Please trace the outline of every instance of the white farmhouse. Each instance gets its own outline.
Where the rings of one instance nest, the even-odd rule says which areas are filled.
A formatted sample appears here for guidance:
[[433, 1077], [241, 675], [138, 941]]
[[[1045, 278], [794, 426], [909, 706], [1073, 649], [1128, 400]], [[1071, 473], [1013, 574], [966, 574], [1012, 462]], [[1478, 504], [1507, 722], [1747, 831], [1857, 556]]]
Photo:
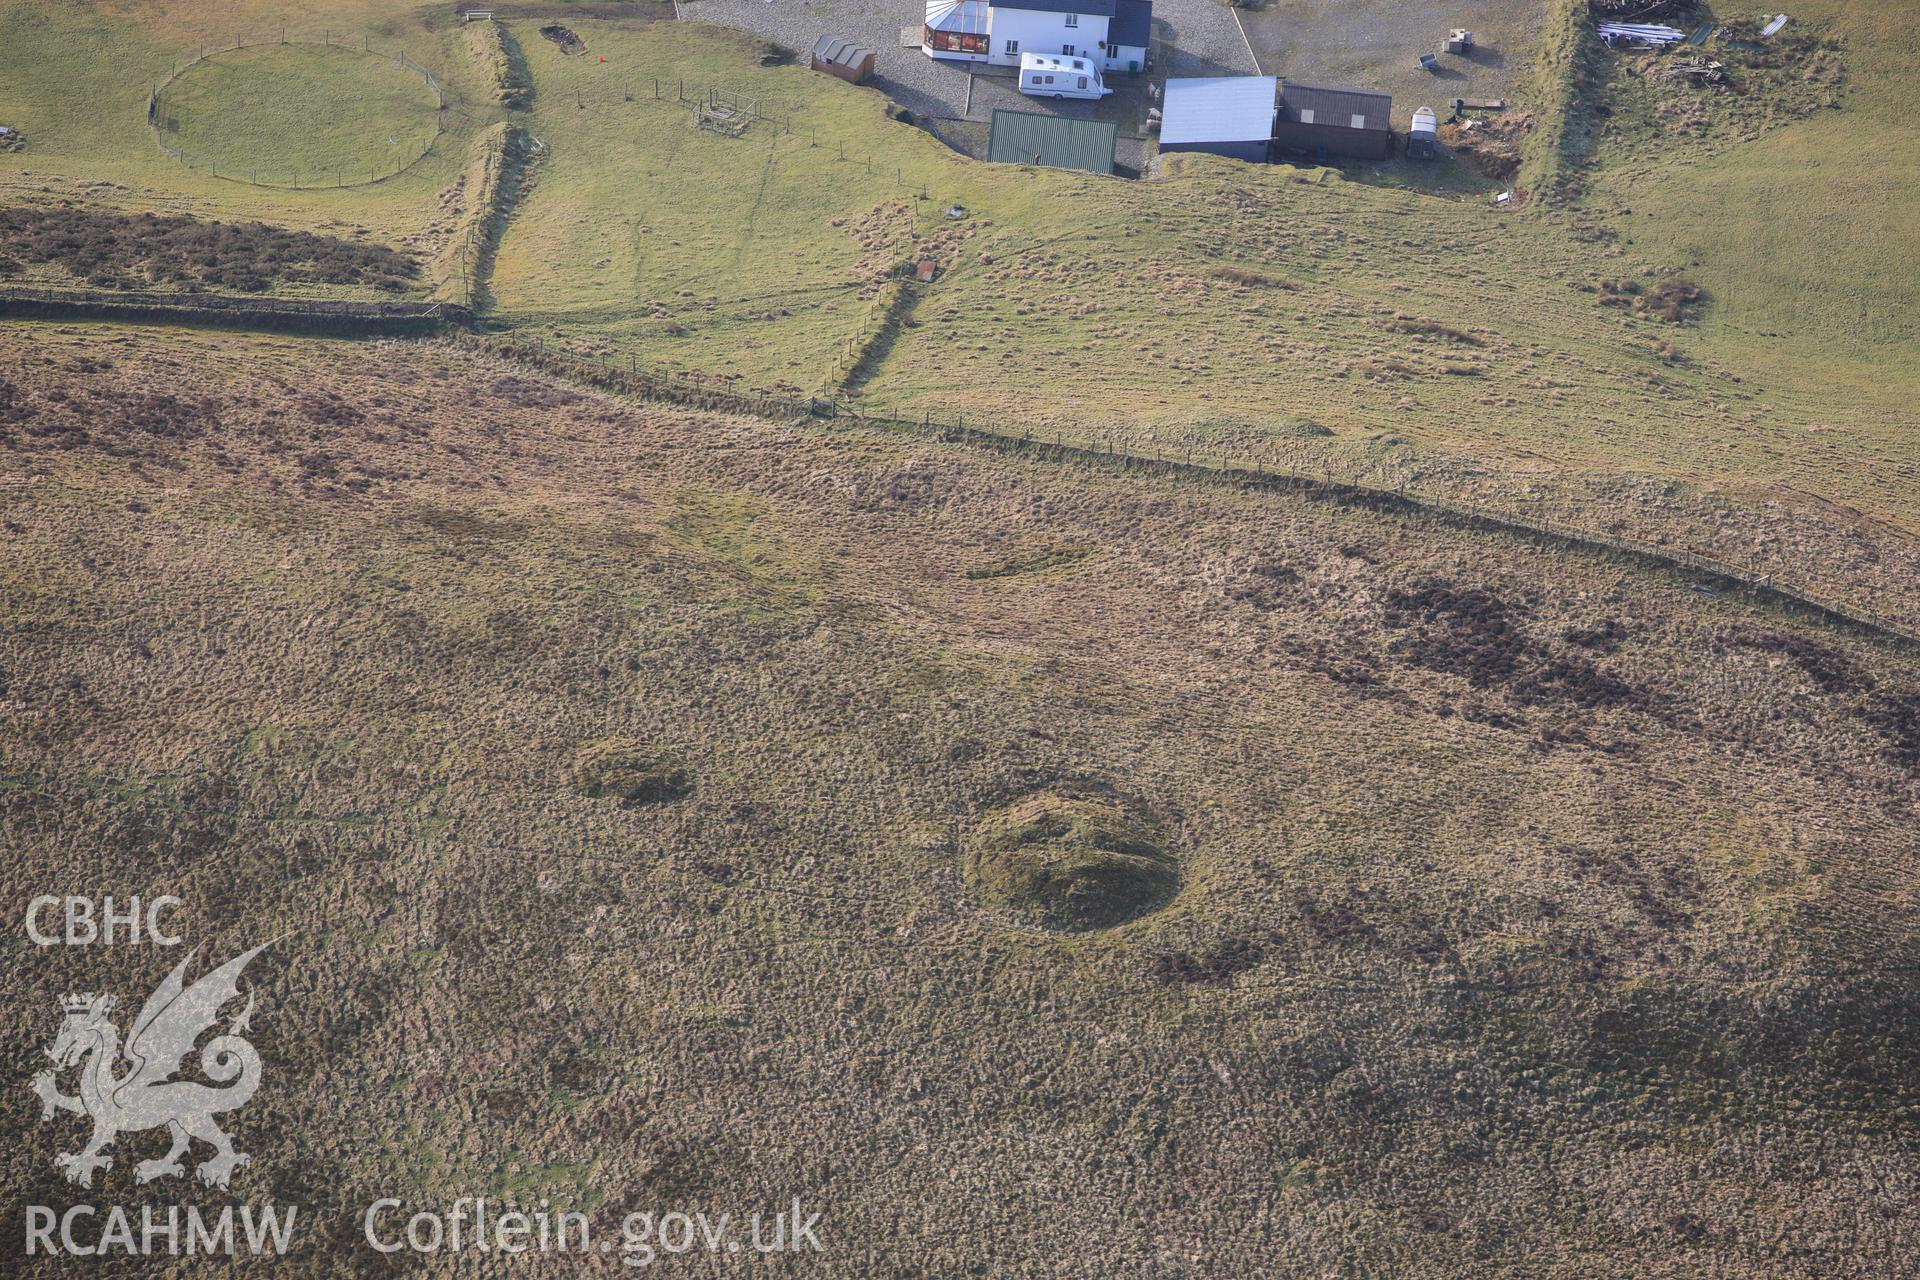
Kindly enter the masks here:
[[1097, 60], [1106, 71], [1140, 72], [1146, 67], [1151, 25], [1151, 0], [927, 0], [922, 49], [930, 57], [1018, 67], [1023, 53], [1079, 56]]

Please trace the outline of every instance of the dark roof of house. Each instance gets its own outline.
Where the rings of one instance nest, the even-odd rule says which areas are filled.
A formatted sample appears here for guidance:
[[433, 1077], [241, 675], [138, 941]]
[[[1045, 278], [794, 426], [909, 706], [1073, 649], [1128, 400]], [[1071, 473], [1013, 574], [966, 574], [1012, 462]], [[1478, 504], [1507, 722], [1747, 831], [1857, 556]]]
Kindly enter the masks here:
[[855, 66], [873, 54], [872, 50], [838, 37], [823, 35], [814, 46], [813, 57], [820, 61]]
[[1033, 164], [1086, 170], [1107, 175], [1113, 171], [1118, 127], [1112, 122], [997, 109], [993, 111], [987, 159], [991, 162]]
[[1079, 14], [1112, 18], [1115, 12], [1116, 0], [988, 0], [989, 8], [1005, 8], [1066, 14]]
[[[1390, 128], [1391, 96], [1383, 92], [1349, 88], [1308, 85], [1282, 79], [1280, 94], [1280, 113], [1283, 120], [1294, 123], [1310, 123], [1329, 127], [1386, 130]], [[1302, 112], [1312, 112], [1311, 120], [1302, 120]], [[1361, 123], [1354, 124], [1354, 116], [1362, 117]]]
[[1152, 0], [1116, 0], [1115, 12], [1109, 28], [1108, 43], [1113, 46], [1146, 48], [1150, 43]]

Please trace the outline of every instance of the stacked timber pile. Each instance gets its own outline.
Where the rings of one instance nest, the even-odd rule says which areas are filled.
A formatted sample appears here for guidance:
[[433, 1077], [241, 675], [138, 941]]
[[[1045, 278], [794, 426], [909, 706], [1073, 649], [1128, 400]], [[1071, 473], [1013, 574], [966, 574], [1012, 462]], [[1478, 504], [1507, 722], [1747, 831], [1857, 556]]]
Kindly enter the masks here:
[[1686, 38], [1686, 33], [1680, 29], [1660, 24], [1602, 23], [1598, 29], [1601, 39], [1609, 45], [1616, 47], [1639, 47], [1662, 48], [1677, 44]]
[[1673, 0], [1589, 0], [1591, 10], [1595, 16], [1605, 20], [1636, 21], [1666, 17], [1678, 10], [1692, 8], [1691, 4], [1677, 3]]

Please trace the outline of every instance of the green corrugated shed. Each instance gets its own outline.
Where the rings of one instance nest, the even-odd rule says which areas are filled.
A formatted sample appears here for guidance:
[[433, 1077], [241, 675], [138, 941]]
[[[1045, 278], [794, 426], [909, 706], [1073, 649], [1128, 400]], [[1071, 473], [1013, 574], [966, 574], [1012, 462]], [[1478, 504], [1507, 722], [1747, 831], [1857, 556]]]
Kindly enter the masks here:
[[1102, 174], [1113, 172], [1118, 129], [1115, 123], [999, 109], [993, 111], [987, 160], [1000, 163], [1021, 163], [1080, 169]]

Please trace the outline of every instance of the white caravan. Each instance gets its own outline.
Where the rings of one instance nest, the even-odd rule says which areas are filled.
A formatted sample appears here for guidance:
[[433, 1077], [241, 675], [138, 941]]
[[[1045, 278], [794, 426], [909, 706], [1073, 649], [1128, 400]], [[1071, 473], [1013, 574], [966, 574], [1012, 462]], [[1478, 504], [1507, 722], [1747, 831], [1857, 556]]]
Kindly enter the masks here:
[[1104, 85], [1100, 69], [1089, 59], [1076, 56], [1022, 53], [1018, 88], [1025, 95], [1058, 99], [1098, 99], [1113, 91]]

